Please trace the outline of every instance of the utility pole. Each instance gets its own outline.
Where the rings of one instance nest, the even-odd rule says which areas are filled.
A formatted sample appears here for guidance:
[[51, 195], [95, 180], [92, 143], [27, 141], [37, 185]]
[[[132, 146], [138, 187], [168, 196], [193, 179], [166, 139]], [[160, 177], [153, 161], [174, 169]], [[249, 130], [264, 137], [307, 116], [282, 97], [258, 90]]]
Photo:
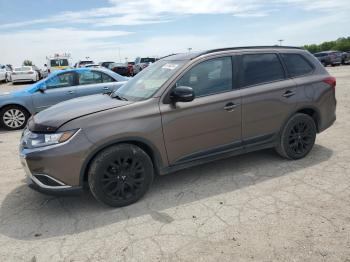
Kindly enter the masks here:
[[121, 56], [120, 51], [120, 47], [118, 47], [118, 54], [119, 62], [121, 62]]
[[277, 41], [279, 41], [280, 42], [280, 46], [282, 46], [282, 42], [285, 40], [281, 39]]

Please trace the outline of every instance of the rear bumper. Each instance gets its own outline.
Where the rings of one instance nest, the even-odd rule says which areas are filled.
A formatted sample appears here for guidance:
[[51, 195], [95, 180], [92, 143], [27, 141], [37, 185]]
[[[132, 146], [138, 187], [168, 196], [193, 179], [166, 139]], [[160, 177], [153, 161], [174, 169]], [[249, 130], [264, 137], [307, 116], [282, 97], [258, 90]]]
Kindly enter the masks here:
[[327, 122], [322, 124], [322, 126], [320, 126], [318, 131], [320, 132], [318, 133], [322, 132], [327, 129], [331, 126], [333, 125], [336, 120], [336, 116], [334, 114], [334, 117], [329, 119]]
[[327, 129], [331, 126], [333, 125], [336, 120], [336, 109], [337, 103], [335, 95], [335, 91], [332, 89], [330, 89], [330, 93], [329, 95], [325, 95], [323, 99], [320, 101], [323, 101], [319, 104], [319, 108], [321, 109], [320, 113], [320, 117], [319, 121], [318, 130], [319, 133]]
[[27, 77], [23, 77], [23, 76], [17, 78], [17, 77], [12, 76], [12, 82], [25, 82], [34, 81], [36, 80], [36, 76]]

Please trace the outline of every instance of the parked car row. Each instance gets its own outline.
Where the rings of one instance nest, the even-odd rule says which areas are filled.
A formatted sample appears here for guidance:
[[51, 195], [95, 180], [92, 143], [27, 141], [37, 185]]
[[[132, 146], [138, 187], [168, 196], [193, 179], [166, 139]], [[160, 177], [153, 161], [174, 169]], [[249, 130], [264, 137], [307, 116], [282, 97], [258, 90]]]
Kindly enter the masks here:
[[322, 51], [324, 52], [315, 53], [314, 56], [325, 66], [331, 65], [332, 66], [336, 66], [341, 65], [350, 64], [350, 50], [349, 52], [331, 51]]
[[36, 82], [46, 77], [45, 71], [40, 69], [36, 66], [27, 66], [13, 67], [9, 65], [2, 65], [4, 66], [0, 66], [0, 81], [17, 83], [20, 82]]
[[86, 67], [104, 67], [124, 76], [133, 76], [135, 75], [144, 69], [149, 65], [157, 61], [158, 60], [157, 58], [145, 57], [137, 57], [134, 62], [127, 62], [123, 63], [119, 62], [107, 61], [101, 62], [97, 64], [92, 60], [81, 60], [77, 62], [74, 66], [75, 68]]

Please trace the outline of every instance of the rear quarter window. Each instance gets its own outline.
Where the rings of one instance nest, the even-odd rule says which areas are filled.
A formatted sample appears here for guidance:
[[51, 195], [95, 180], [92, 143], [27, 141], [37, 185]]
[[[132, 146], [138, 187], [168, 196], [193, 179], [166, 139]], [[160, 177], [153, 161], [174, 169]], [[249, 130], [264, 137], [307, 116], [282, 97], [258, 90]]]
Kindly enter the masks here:
[[309, 74], [313, 72], [314, 68], [313, 67], [302, 55], [298, 54], [281, 54], [282, 58], [287, 68], [290, 77], [296, 77]]

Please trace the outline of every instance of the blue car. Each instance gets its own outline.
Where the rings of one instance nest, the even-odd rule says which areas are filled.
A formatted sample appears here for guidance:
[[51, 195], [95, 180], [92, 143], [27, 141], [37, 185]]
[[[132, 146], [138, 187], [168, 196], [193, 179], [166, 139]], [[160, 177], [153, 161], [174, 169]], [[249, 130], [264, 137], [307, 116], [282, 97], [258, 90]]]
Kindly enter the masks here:
[[7, 130], [16, 130], [24, 128], [29, 117], [34, 114], [60, 102], [79, 97], [84, 96], [102, 93], [109, 93], [121, 87], [129, 79], [107, 69], [93, 68], [78, 68], [76, 69], [63, 70], [53, 72], [49, 77], [21, 90], [0, 94], [0, 125]]

